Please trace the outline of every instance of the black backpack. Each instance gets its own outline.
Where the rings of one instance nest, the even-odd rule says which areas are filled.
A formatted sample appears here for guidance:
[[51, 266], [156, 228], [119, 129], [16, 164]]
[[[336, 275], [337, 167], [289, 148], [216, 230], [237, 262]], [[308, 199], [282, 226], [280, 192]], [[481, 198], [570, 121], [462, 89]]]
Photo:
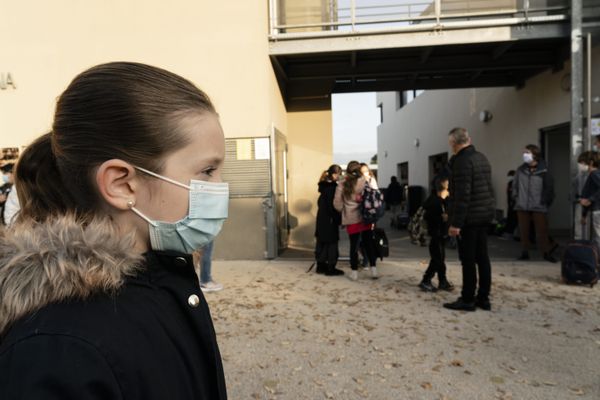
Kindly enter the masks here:
[[380, 228], [376, 228], [372, 230], [373, 238], [375, 245], [377, 255], [382, 261], [384, 257], [389, 257], [389, 245], [387, 236], [384, 230]]

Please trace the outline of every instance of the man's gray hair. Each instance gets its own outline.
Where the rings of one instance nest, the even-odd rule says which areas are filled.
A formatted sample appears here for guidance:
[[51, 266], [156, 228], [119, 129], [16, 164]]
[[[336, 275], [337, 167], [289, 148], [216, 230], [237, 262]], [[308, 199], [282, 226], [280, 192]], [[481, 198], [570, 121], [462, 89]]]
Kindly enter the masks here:
[[457, 145], [467, 144], [468, 143], [470, 138], [468, 132], [465, 128], [457, 127], [453, 128], [449, 133], [450, 138], [451, 137], [453, 142]]

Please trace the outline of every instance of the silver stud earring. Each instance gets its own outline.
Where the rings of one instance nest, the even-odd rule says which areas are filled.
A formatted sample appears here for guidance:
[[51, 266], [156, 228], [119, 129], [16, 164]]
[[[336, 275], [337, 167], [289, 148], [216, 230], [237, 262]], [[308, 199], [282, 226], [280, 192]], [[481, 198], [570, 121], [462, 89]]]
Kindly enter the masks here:
[[129, 207], [130, 209], [134, 207], [135, 205], [134, 201], [131, 200], [127, 202], [128, 209]]

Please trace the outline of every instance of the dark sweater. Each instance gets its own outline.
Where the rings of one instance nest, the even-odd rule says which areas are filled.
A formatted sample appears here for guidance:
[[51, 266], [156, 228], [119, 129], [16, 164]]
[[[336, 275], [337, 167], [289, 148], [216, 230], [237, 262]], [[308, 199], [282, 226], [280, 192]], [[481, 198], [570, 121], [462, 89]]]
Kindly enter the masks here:
[[581, 198], [591, 200], [591, 206], [583, 208], [583, 216], [586, 216], [589, 210], [594, 211], [600, 210], [600, 170], [596, 170], [591, 172], [585, 182], [582, 192]]

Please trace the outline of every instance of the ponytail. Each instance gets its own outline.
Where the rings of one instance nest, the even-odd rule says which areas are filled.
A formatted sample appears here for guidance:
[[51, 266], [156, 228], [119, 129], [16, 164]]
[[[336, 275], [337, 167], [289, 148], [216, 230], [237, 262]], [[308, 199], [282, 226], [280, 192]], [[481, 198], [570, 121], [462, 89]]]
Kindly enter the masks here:
[[324, 171], [323, 171], [319, 179], [319, 183], [322, 182], [326, 181], [328, 179], [329, 175], [327, 170], [326, 170]]
[[349, 162], [346, 170], [346, 174], [343, 186], [343, 194], [345, 199], [350, 200], [354, 192], [355, 187], [358, 180], [361, 176], [360, 171], [361, 165], [356, 161]]
[[20, 205], [20, 210], [16, 221], [32, 220], [43, 222], [51, 216], [66, 214], [68, 212], [75, 212], [75, 205], [65, 187], [59, 173], [52, 148], [51, 133], [46, 133], [37, 139], [24, 150], [16, 166], [15, 179], [15, 185]]

